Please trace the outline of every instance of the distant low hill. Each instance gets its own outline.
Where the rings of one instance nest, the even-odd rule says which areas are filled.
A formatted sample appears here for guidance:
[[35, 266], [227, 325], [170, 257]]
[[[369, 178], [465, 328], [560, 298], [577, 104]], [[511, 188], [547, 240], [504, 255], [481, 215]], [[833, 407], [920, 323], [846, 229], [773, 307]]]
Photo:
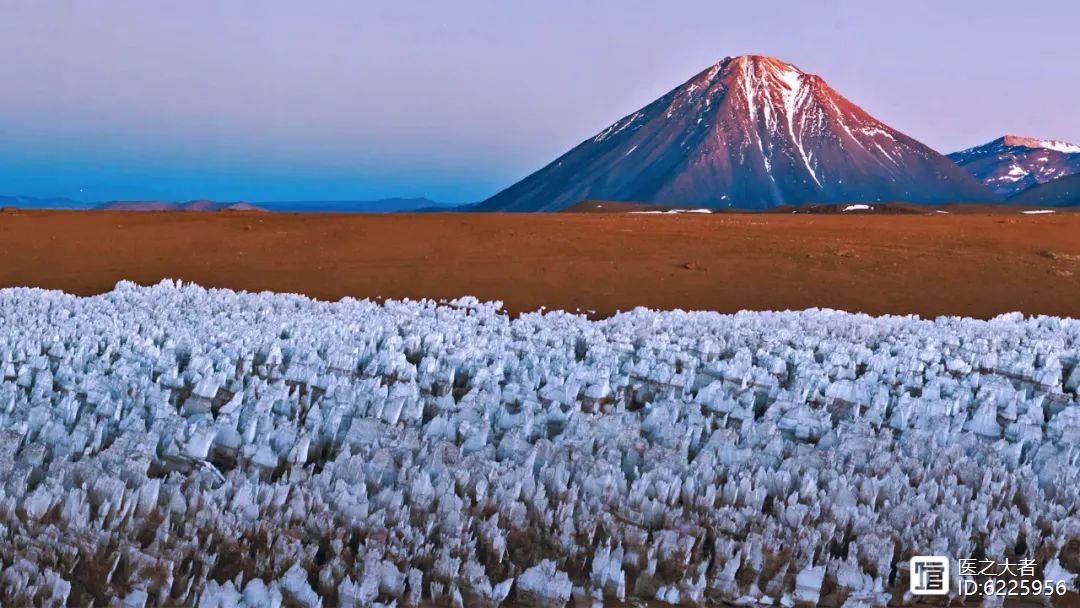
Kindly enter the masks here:
[[1073, 174], [1050, 181], [1030, 188], [1009, 199], [1009, 202], [1024, 205], [1055, 207], [1067, 207], [1080, 206], [1080, 174]]
[[18, 196], [4, 196], [0, 195], [0, 206], [16, 207], [22, 209], [88, 209], [93, 207], [93, 203], [88, 203], [61, 197], [40, 197]]
[[264, 211], [261, 207], [244, 202], [219, 202], [208, 200], [195, 200], [181, 203], [162, 201], [112, 201], [99, 205], [94, 209], [114, 211]]
[[354, 213], [382, 213], [443, 211], [453, 209], [458, 205], [439, 203], [423, 197], [415, 198], [392, 198], [364, 201], [352, 201], [348, 200], [332, 201], [282, 201], [262, 202], [256, 203], [261, 207], [270, 211], [281, 212]]

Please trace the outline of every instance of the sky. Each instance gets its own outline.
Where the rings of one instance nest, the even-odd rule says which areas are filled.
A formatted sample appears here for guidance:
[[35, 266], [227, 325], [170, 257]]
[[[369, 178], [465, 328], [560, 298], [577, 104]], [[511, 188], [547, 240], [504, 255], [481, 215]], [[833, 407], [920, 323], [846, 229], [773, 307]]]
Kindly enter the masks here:
[[1080, 142], [1080, 3], [1074, 0], [1014, 1], [897, 1], [545, 0], [365, 0], [297, 2], [293, 0], [149, 2], [142, 0], [0, 0], [0, 195], [59, 196], [88, 201], [124, 199], [355, 200], [421, 195], [443, 202], [475, 202], [496, 193], [727, 55], [762, 54], [778, 57], [825, 78], [831, 86], [878, 118], [944, 153], [983, 143], [1007, 133]]

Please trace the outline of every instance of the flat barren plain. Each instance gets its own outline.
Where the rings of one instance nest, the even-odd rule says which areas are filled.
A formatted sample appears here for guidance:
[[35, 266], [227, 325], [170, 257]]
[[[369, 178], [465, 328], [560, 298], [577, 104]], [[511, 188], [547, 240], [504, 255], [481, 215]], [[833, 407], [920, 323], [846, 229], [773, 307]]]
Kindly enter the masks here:
[[0, 287], [34, 286], [87, 295], [108, 291], [121, 279], [150, 285], [166, 277], [233, 289], [296, 292], [322, 299], [357, 298], [450, 298], [465, 295], [504, 302], [514, 314], [546, 307], [603, 316], [638, 306], [731, 311], [827, 307], [856, 312], [988, 317], [1009, 311], [1080, 317], [1080, 214], [785, 215], [781, 214], [418, 214], [356, 215], [235, 212], [6, 211], [0, 214]]

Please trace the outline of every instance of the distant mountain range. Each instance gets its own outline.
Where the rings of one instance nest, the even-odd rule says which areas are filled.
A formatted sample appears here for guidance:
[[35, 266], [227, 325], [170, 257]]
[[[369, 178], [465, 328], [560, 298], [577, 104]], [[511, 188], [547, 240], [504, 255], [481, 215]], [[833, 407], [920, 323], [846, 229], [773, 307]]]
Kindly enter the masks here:
[[162, 201], [115, 201], [101, 204], [93, 208], [100, 210], [124, 211], [265, 211], [262, 208], [245, 202], [238, 202], [226, 203], [207, 200], [195, 200], [181, 203]]
[[1006, 197], [1013, 197], [1030, 188], [1070, 175], [1080, 173], [1080, 146], [1061, 141], [1037, 139], [1012, 135], [1007, 135], [986, 144], [951, 154], [949, 158], [966, 170], [997, 194]]
[[426, 198], [390, 198], [366, 201], [282, 201], [251, 203], [242, 202], [226, 203], [204, 200], [191, 201], [184, 203], [177, 203], [158, 201], [115, 201], [100, 205], [96, 208], [110, 210], [177, 211], [258, 210], [280, 212], [361, 213], [419, 212], [444, 210], [453, 206], [438, 203]]
[[328, 212], [351, 213], [433, 212], [457, 209], [459, 205], [439, 203], [426, 198], [392, 198], [364, 201], [279, 201], [254, 203], [240, 202], [221, 202], [203, 199], [184, 202], [177, 202], [156, 200], [112, 201], [101, 203], [84, 202], [63, 198], [44, 198], [20, 196], [0, 196], [0, 207], [7, 206], [25, 209], [85, 209], [139, 211], [182, 211], [259, 210], [281, 212]]
[[756, 209], [813, 202], [870, 202], [896, 200], [926, 203], [999, 200], [996, 195], [943, 155], [876, 119], [829, 87], [823, 79], [769, 56], [744, 56], [723, 59], [647, 106], [618, 121], [543, 168], [478, 205], [477, 211], [559, 211], [587, 199], [623, 200], [716, 208], [734, 207]]

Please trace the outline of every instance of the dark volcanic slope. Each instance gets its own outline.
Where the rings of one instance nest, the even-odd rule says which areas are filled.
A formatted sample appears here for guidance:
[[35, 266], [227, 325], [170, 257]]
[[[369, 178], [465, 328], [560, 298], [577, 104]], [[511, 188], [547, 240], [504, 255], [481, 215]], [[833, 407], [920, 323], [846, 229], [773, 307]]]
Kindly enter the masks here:
[[1037, 139], [1007, 135], [986, 144], [948, 155], [951, 159], [996, 193], [1009, 198], [1027, 189], [1069, 175], [1080, 173], [1080, 146], [1058, 141]]
[[1034, 206], [1050, 206], [1057, 207], [1080, 206], [1080, 173], [1059, 178], [1049, 182], [1031, 188], [1010, 199], [1010, 202]]
[[624, 200], [710, 207], [767, 208], [784, 204], [893, 200], [928, 202], [993, 199], [993, 195], [951, 161], [917, 141], [880, 122], [830, 88], [821, 78], [778, 60], [759, 56], [744, 56], [722, 60], [643, 109], [620, 120], [544, 168], [477, 206], [477, 210], [556, 211], [586, 199]]

